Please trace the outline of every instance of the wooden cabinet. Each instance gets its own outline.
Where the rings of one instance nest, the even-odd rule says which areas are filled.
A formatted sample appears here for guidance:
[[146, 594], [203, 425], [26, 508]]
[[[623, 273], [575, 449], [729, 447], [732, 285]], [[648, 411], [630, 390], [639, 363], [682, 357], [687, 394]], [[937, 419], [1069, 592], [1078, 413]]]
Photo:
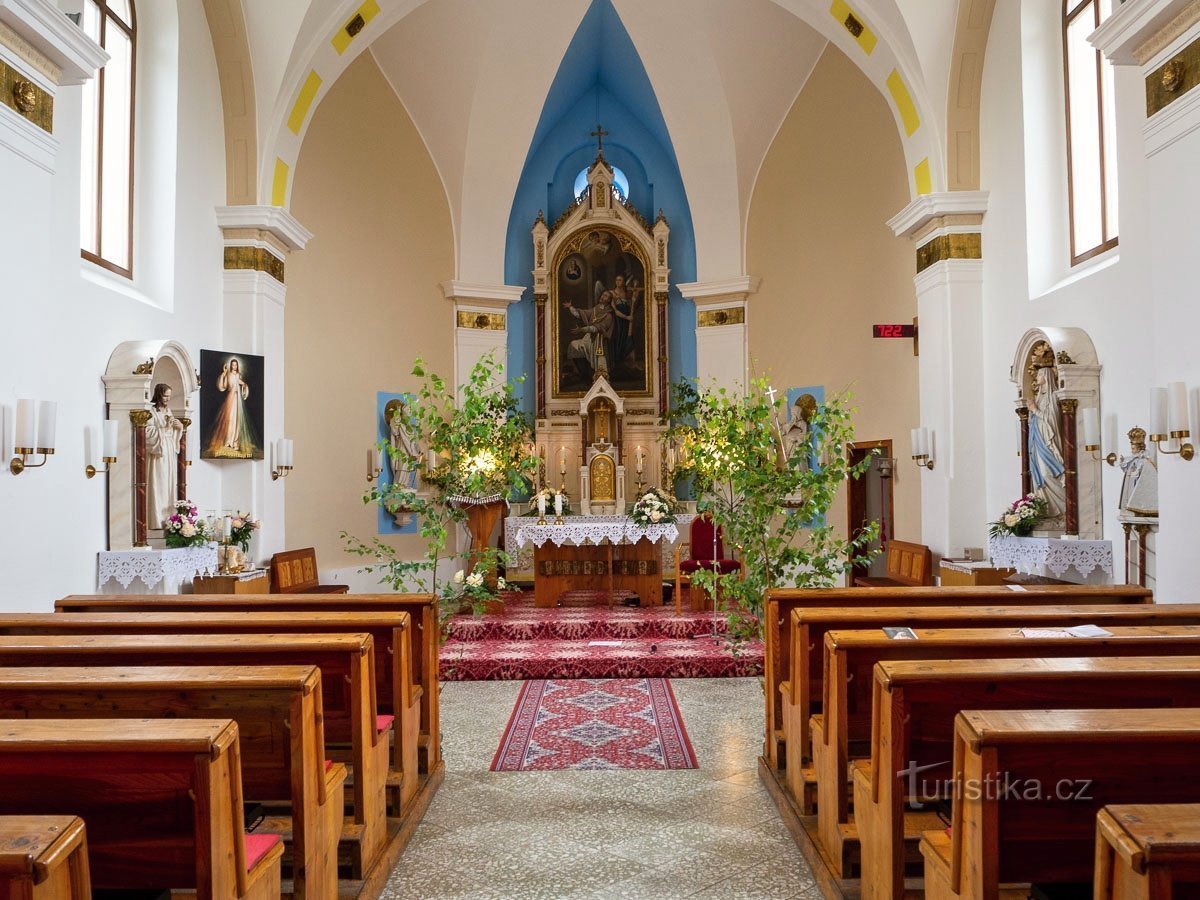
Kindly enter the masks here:
[[194, 594], [255, 594], [270, 593], [270, 579], [267, 569], [260, 569], [242, 573], [223, 575], [196, 576], [192, 582]]
[[1007, 583], [1003, 580], [1015, 573], [1015, 569], [991, 567], [987, 562], [950, 562], [943, 560], [939, 568], [940, 585], [944, 587], [983, 586], [998, 586]]

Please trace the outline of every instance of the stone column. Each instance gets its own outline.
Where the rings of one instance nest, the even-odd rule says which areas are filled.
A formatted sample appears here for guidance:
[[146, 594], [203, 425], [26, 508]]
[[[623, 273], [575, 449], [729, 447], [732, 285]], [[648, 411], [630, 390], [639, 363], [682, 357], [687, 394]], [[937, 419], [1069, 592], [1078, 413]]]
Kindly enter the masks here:
[[693, 301], [697, 309], [697, 372], [700, 385], [715, 384], [728, 390], [742, 392], [747, 387], [749, 368], [748, 337], [748, 297], [757, 291], [761, 279], [751, 276], [741, 275], [731, 278], [677, 285], [683, 296]]
[[145, 429], [151, 417], [150, 410], [136, 409], [129, 412], [132, 429], [133, 489], [133, 547], [148, 547], [148, 488], [147, 484], [148, 472], [147, 447]]
[[[284, 334], [286, 261], [293, 252], [303, 249], [312, 236], [284, 207], [247, 205], [217, 207], [217, 219], [224, 236], [224, 297], [222, 349], [264, 356], [264, 376], [269, 393], [264, 397], [264, 458], [249, 465], [221, 466], [221, 501], [217, 507], [239, 507], [258, 516], [263, 524], [257, 540], [259, 562], [285, 547], [285, 480], [271, 483], [271, 443], [287, 433], [284, 415], [285, 388], [285, 353]], [[299, 446], [297, 453], [302, 459], [304, 448]]]
[[180, 442], [180, 448], [177, 461], [177, 499], [181, 501], [188, 499], [187, 488], [187, 480], [189, 463], [188, 456], [189, 429], [191, 424], [191, 418], [180, 417], [179, 420], [183, 427]]
[[1077, 433], [1076, 417], [1078, 408], [1078, 400], [1074, 398], [1067, 398], [1059, 401], [1064, 467], [1065, 507], [1064, 530], [1067, 535], [1077, 536], [1079, 532], [1079, 493]]
[[981, 226], [987, 203], [987, 192], [965, 191], [921, 195], [887, 223], [897, 235], [912, 240], [916, 250], [916, 286], [919, 336], [920, 423], [930, 430], [935, 469], [911, 472], [922, 481], [922, 541], [938, 555], [985, 544], [988, 517], [985, 482], [981, 476], [986, 454], [983, 373], [978, 362], [984, 358], [982, 311], [982, 255]]
[[1026, 496], [1032, 493], [1033, 487], [1028, 453], [1029, 439], [1029, 411], [1027, 406], [1019, 404], [1016, 411], [1019, 418], [1020, 426], [1021, 485], [1021, 495]]
[[[481, 357], [491, 351], [500, 364], [502, 375], [507, 370], [508, 305], [520, 301], [524, 287], [505, 285], [484, 285], [452, 280], [440, 284], [445, 298], [453, 303], [455, 347], [454, 360], [456, 388], [467, 382], [472, 369]], [[539, 320], [544, 320], [545, 297], [538, 304]], [[544, 356], [545, 346], [540, 344], [538, 356]]]

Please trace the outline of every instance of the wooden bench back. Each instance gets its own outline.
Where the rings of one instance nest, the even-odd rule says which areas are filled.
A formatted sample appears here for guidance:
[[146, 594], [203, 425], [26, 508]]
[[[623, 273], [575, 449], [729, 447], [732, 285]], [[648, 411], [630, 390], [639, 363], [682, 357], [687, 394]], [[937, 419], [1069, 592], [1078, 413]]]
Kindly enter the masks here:
[[17, 900], [88, 900], [92, 897], [84, 822], [76, 816], [0, 816], [0, 896]]
[[98, 887], [131, 890], [195, 887], [199, 899], [262, 896], [255, 883], [274, 872], [274, 891], [278, 891], [281, 842], [248, 872], [237, 726], [230, 720], [179, 720], [44, 719], [0, 722], [0, 815], [42, 813], [80, 815], [87, 824], [89, 860], [93, 883]]
[[809, 756], [808, 715], [820, 711], [823, 686], [824, 638], [829, 631], [879, 628], [891, 626], [960, 628], [1007, 624], [1058, 626], [1113, 622], [1132, 625], [1171, 624], [1200, 624], [1200, 604], [1103, 604], [1099, 605], [993, 606], [932, 607], [928, 606], [833, 609], [793, 609], [788, 640], [789, 651], [782, 656], [790, 667], [781, 674], [785, 680], [776, 691], [776, 703], [780, 706], [779, 721], [788, 713], [799, 726], [797, 733], [801, 758]]
[[951, 818], [949, 885], [967, 897], [997, 896], [998, 883], [1089, 882], [1094, 874], [1096, 816], [1105, 805], [1121, 803], [1200, 802], [1200, 780], [1195, 777], [1196, 760], [1200, 757], [1200, 710], [1153, 710], [965, 711], [956, 720], [952, 776], [956, 789]]
[[1002, 709], [1043, 709], [1200, 708], [1200, 657], [1177, 657], [909, 660], [884, 661], [875, 665], [870, 746], [869, 791], [863, 792], [862, 773], [855, 773], [855, 822], [862, 840], [863, 881], [872, 883], [879, 897], [903, 897], [905, 814], [906, 800], [937, 800], [949, 775], [956, 716], [963, 710]]
[[1095, 877], [1095, 897], [1099, 900], [1125, 900], [1129, 898], [1160, 898], [1200, 896], [1200, 804], [1138, 804], [1106, 806], [1097, 816], [1097, 855]]
[[55, 602], [59, 612], [265, 612], [295, 611], [310, 612], [407, 612], [411, 618], [410, 641], [411, 684], [420, 687], [421, 772], [432, 772], [440, 759], [440, 714], [439, 663], [440, 633], [437, 600], [432, 594], [344, 594], [333, 597], [326, 595], [272, 593], [239, 595], [70, 595]]
[[315, 548], [309, 548], [275, 553], [271, 559], [271, 585], [274, 590], [281, 593], [303, 591], [317, 587], [319, 583], [318, 571], [316, 565]]
[[[342, 764], [326, 765], [320, 671], [313, 666], [205, 667], [50, 667], [0, 668], [0, 719], [133, 718], [233, 719], [238, 725], [243, 787], [247, 800], [287, 803], [291, 821], [294, 894], [309, 900], [337, 893], [336, 851], [344, 804], [342, 788], [347, 772]], [[332, 819], [337, 828], [326, 827]]]
[[867, 587], [885, 587], [889, 588], [902, 587], [930, 586], [934, 585], [933, 570], [933, 560], [930, 548], [922, 544], [896, 540], [892, 540], [887, 543], [885, 560], [886, 576], [881, 578], [874, 578], [867, 576], [859, 576], [854, 579], [856, 585]]
[[1038, 585], [1017, 592], [1006, 587], [984, 586], [897, 588], [851, 588], [777, 589], [768, 594], [764, 609], [764, 634], [765, 648], [764, 671], [767, 716], [766, 729], [766, 756], [774, 769], [784, 765], [783, 746], [777, 745], [777, 734], [781, 727], [782, 713], [778, 685], [789, 677], [791, 644], [788, 638], [792, 612], [797, 609], [824, 608], [839, 610], [900, 606], [913, 607], [1002, 606], [1144, 604], [1153, 604], [1153, 593], [1146, 588], [1124, 585], [1116, 586]]

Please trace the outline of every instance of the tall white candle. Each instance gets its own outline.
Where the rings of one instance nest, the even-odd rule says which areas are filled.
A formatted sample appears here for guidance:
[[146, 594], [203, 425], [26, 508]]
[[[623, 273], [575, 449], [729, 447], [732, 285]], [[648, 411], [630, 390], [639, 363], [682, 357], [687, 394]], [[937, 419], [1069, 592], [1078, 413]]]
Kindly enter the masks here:
[[566, 446], [561, 446], [559, 453], [559, 460], [560, 474], [565, 475], [566, 473]]
[[55, 448], [57, 402], [53, 401], [39, 401], [37, 417], [37, 448], [52, 450]]
[[1018, 456], [1022, 455], [1025, 451], [1023, 439], [1023, 431], [1022, 420], [1017, 417], [1014, 421], [1016, 437], [1017, 451]]
[[644, 456], [643, 447], [638, 446], [635, 453], [636, 459], [636, 467], [637, 473], [641, 474], [643, 472]]
[[556, 493], [554, 502], [555, 514], [558, 518], [562, 516], [563, 501], [561, 493]]
[[222, 535], [225, 540], [229, 540], [231, 536], [232, 524], [232, 516], [226, 516], [223, 518], [222, 529]]
[[911, 455], [915, 457], [924, 455], [923, 442], [923, 433], [924, 429], [918, 427], [911, 430], [911, 445], [912, 451]]
[[37, 405], [35, 401], [28, 399], [20, 399], [17, 401], [14, 440], [14, 447], [31, 449], [35, 447], [37, 432], [36, 426], [37, 412]]
[[294, 443], [292, 439], [285, 439], [286, 465], [290, 467], [294, 467]]
[[[118, 432], [119, 422], [112, 420], [105, 420], [102, 425], [102, 456], [111, 459], [117, 457]], [[190, 441], [189, 444], [189, 456], [191, 456], [192, 450]]]
[[1094, 407], [1087, 407], [1082, 410], [1082, 427], [1085, 447], [1097, 447], [1100, 443], [1100, 422], [1098, 409]]
[[1167, 387], [1169, 399], [1169, 416], [1168, 423], [1170, 432], [1190, 431], [1190, 425], [1189, 421], [1187, 388], [1185, 382], [1170, 382]]
[[189, 434], [185, 431], [187, 437], [186, 446], [186, 458], [189, 463], [195, 463], [198, 458], [199, 438], [199, 430]]
[[1168, 396], [1165, 388], [1156, 387], [1152, 389], [1151, 414], [1151, 435], [1166, 437], [1167, 431]]
[[546, 510], [546, 498], [545, 494], [539, 492], [537, 495], [537, 506], [540, 518], [544, 518]]
[[427, 453], [427, 468], [431, 471], [435, 470], [438, 465], [438, 455], [436, 451], [430, 448]]
[[1105, 417], [1104, 442], [1102, 446], [1107, 448], [1109, 452], [1119, 452], [1119, 424], [1117, 415], [1113, 414]]
[[674, 447], [668, 445], [667, 452], [667, 468], [672, 471], [675, 469], [675, 452]]

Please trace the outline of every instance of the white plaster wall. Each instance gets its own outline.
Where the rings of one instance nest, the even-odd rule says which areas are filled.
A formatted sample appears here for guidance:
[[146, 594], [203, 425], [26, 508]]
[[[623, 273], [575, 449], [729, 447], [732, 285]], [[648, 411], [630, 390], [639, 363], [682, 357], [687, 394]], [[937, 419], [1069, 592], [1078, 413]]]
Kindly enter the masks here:
[[[49, 175], [6, 150], [0, 150], [0, 182], [6, 186], [0, 225], [0, 305], [5, 319], [0, 331], [0, 402], [6, 420], [4, 465], [0, 473], [0, 515], [5, 535], [0, 544], [0, 611], [49, 610], [57, 596], [96, 589], [96, 553], [105, 547], [105, 487], [101, 478], [86, 480], [85, 438], [104, 417], [103, 372], [112, 349], [122, 341], [140, 338], [179, 339], [198, 360], [199, 348], [216, 346], [221, 336], [221, 243], [212, 208], [224, 201], [225, 180], [220, 99], [214, 57], [200, 0], [180, 0], [178, 15], [164, 2], [143, 18], [143, 28], [162, 27], [161, 46], [179, 42], [178, 67], [160, 53], [139, 58], [139, 78], [154, 81], [156, 92], [179, 96], [171, 103], [188, 114], [164, 121], [148, 116], [152, 103], [139, 107], [138, 152], [146, 176], [138, 198], [156, 197], [139, 229], [135, 266], [154, 272], [153, 253], [174, 257], [166, 278], [145, 278], [135, 283], [141, 298], [114, 290], [110, 279], [84, 280], [79, 253], [80, 88], [62, 88], [56, 100], [55, 135], [61, 142], [56, 174]], [[58, 450], [47, 465], [15, 477], [7, 472], [14, 402], [23, 397], [58, 400]], [[219, 469], [200, 461], [190, 471], [191, 494], [203, 506], [236, 505], [241, 498], [222, 500]], [[169, 222], [160, 218], [167, 207], [174, 208]]]
[[[983, 228], [984, 383], [987, 502], [991, 519], [1018, 495], [1020, 486], [1014, 406], [1016, 388], [1008, 377], [1017, 342], [1029, 327], [1076, 326], [1089, 332], [1101, 361], [1101, 411], [1109, 434], [1115, 415], [1121, 436], [1119, 446], [1104, 446], [1104, 451], [1128, 452], [1124, 433], [1135, 424], [1148, 426], [1149, 391], [1154, 383], [1198, 374], [1182, 332], [1197, 316], [1185, 308], [1192, 293], [1186, 272], [1194, 265], [1183, 245], [1196, 236], [1186, 210], [1196, 199], [1197, 175], [1185, 176], [1185, 159], [1197, 153], [1195, 137], [1173, 157], [1148, 167], [1142, 145], [1144, 94], [1139, 73], [1126, 67], [1117, 70], [1120, 245], [1115, 252], [1069, 272], [1065, 255], [1065, 174], [1059, 128], [1047, 110], [1047, 95], [1061, 96], [1061, 65], [1061, 39], [1045, 29], [1056, 28], [1057, 16], [1047, 16], [1041, 1], [997, 4], [987, 51], [981, 99], [981, 187], [991, 193]], [[1160, 459], [1165, 531], [1160, 539], [1160, 599], [1184, 599], [1187, 544], [1196, 529], [1180, 507], [1193, 505], [1200, 494], [1188, 464]], [[1084, 461], [1102, 468], [1105, 537], [1114, 541], [1117, 580], [1123, 577], [1122, 532], [1115, 518], [1122, 473], [1101, 463]], [[1151, 246], [1162, 241], [1159, 229], [1176, 236], [1172, 250]], [[1162, 180], [1159, 192], [1152, 189], [1151, 173]], [[923, 391], [922, 404], [938, 401]]]

